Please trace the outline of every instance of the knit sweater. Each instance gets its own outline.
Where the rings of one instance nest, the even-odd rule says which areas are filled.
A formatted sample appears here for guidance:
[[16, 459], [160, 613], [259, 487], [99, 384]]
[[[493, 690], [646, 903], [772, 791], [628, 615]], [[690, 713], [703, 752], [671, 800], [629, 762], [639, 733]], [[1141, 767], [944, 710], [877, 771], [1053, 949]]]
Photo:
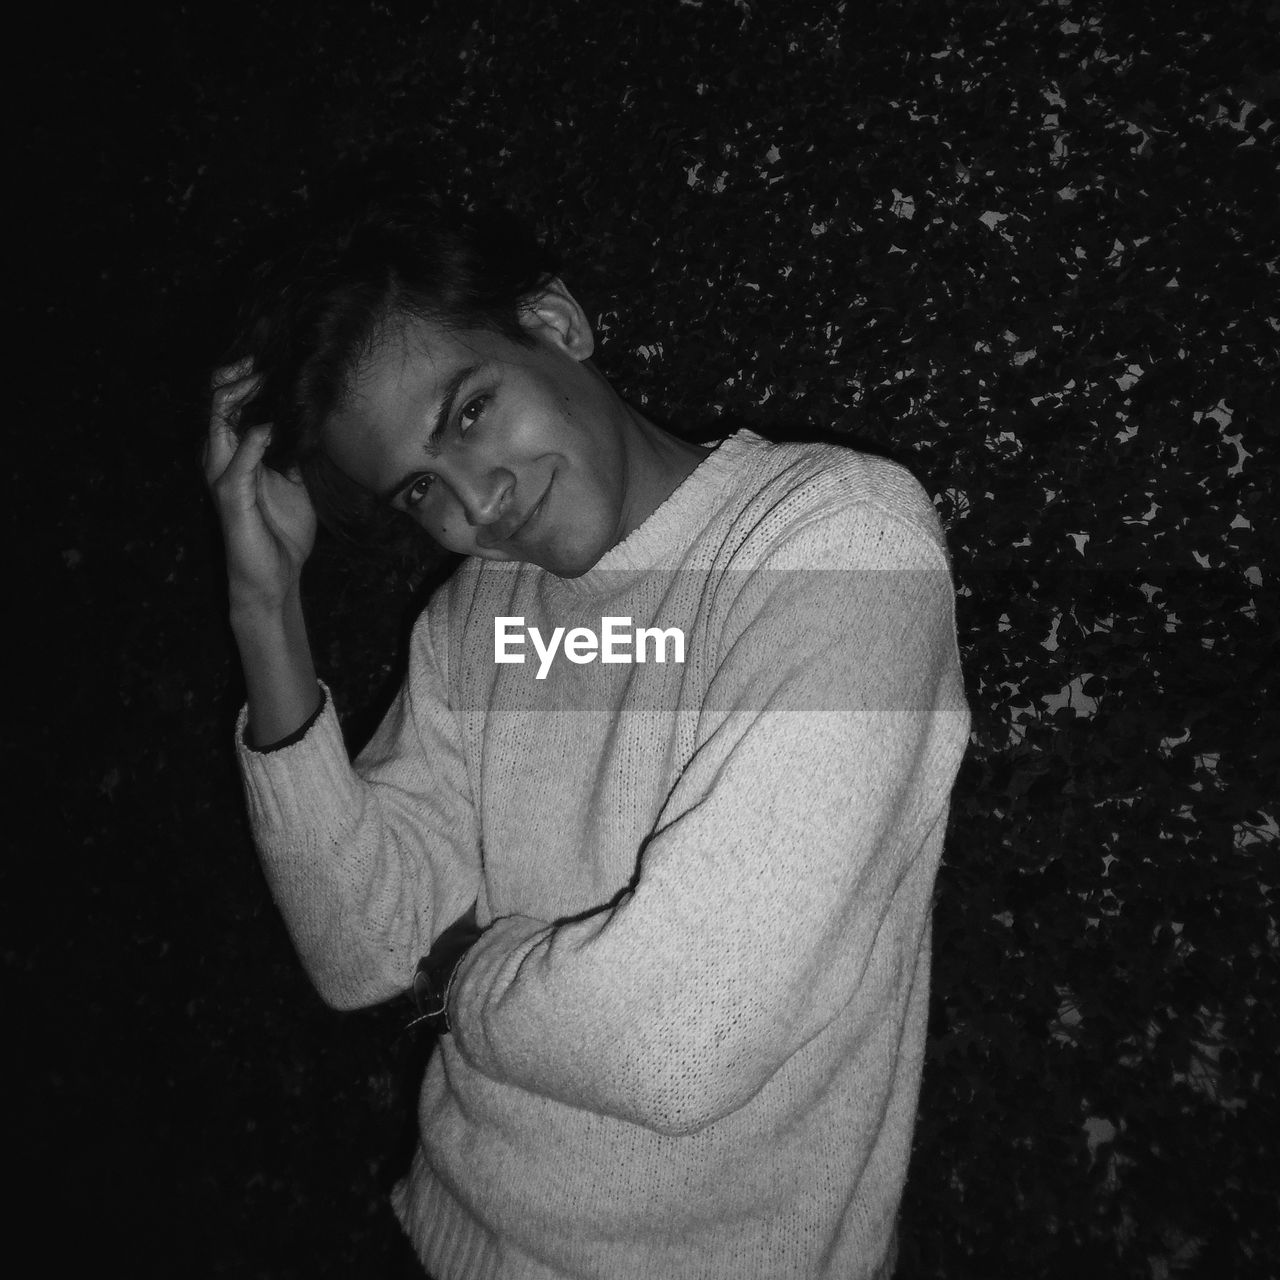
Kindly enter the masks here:
[[[467, 561], [433, 599], [414, 630], [409, 673], [398, 700], [352, 767], [331, 708], [293, 746], [264, 755], [239, 746], [250, 817], [272, 890], [314, 984], [334, 1006], [355, 1008], [403, 993], [432, 939], [473, 904], [485, 932], [458, 969], [450, 999], [453, 1029], [432, 1055], [420, 1095], [420, 1147], [392, 1203], [434, 1280], [765, 1280], [888, 1276], [914, 1121], [925, 1038], [931, 893], [968, 721], [957, 657], [948, 563], [933, 507], [916, 481], [895, 464], [830, 445], [777, 445], [742, 431], [714, 450], [649, 518], [580, 579], [562, 580], [531, 564]], [[558, 626], [603, 630], [608, 617], [684, 633], [684, 662], [650, 644], [644, 661], [540, 660], [526, 635], [523, 662], [495, 662], [495, 619], [521, 618], [546, 641]]]

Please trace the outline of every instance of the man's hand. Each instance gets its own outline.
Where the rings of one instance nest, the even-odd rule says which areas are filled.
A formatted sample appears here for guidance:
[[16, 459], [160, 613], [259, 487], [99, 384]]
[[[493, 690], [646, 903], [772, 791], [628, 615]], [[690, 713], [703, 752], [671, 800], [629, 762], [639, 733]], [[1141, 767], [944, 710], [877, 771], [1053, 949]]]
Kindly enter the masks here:
[[290, 736], [312, 716], [321, 699], [303, 617], [300, 588], [302, 568], [315, 542], [316, 513], [298, 472], [283, 475], [266, 467], [262, 459], [270, 438], [270, 426], [255, 427], [237, 437], [236, 427], [241, 408], [259, 385], [249, 360], [219, 369], [214, 375], [211, 420], [204, 455], [205, 476], [219, 514], [225, 543], [229, 578], [231, 623], [244, 669], [249, 711], [247, 739], [251, 746], [267, 745]]
[[262, 459], [270, 440], [270, 425], [254, 427], [238, 437], [236, 427], [240, 410], [260, 384], [248, 360], [219, 369], [214, 376], [209, 432], [204, 454], [204, 472], [220, 517], [226, 548], [232, 613], [278, 614], [290, 598], [297, 596], [302, 567], [314, 544], [317, 523], [314, 508], [297, 470], [284, 475], [265, 467]]

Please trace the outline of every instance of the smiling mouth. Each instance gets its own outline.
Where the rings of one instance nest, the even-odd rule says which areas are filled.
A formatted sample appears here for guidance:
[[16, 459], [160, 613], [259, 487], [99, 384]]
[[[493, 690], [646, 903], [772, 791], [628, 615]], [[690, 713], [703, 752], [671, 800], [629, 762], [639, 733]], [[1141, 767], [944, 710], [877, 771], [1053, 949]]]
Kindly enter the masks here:
[[542, 494], [529, 511], [514, 527], [495, 538], [476, 539], [480, 545], [487, 549], [498, 547], [511, 541], [533, 522], [540, 513], [552, 488], [555, 478], [554, 473]]

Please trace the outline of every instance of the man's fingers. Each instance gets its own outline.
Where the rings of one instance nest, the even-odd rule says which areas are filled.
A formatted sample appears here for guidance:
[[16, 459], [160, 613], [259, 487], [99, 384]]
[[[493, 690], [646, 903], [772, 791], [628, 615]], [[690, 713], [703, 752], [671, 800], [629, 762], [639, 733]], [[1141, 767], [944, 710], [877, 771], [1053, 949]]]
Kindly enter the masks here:
[[256, 426], [237, 437], [227, 426], [212, 426], [206, 452], [205, 473], [209, 486], [219, 491], [233, 491], [243, 486], [247, 493], [254, 485], [253, 475], [260, 465], [271, 438], [271, 426], [267, 424]]
[[215, 414], [211, 416], [210, 426], [203, 449], [202, 460], [206, 482], [212, 485], [225, 470], [235, 452], [236, 445], [234, 435], [229, 426], [221, 417]]
[[254, 426], [241, 436], [236, 450], [227, 469], [228, 479], [247, 479], [260, 465], [271, 438], [271, 429], [269, 425]]
[[216, 391], [225, 386], [248, 376], [253, 372], [253, 357], [245, 357], [215, 370], [211, 379], [211, 390]]
[[234, 424], [234, 419], [245, 401], [256, 391], [261, 381], [260, 375], [248, 373], [245, 376], [217, 385], [212, 393], [212, 408], [214, 416], [221, 416]]
[[216, 408], [212, 412], [203, 456], [206, 479], [211, 485], [226, 469], [236, 452], [239, 442], [230, 422], [225, 414]]
[[207, 481], [212, 484], [229, 466], [240, 444], [237, 428], [240, 411], [244, 403], [257, 389], [261, 381], [260, 376], [252, 373], [252, 360], [247, 358], [234, 364], [215, 371], [209, 430], [204, 453], [204, 468]]

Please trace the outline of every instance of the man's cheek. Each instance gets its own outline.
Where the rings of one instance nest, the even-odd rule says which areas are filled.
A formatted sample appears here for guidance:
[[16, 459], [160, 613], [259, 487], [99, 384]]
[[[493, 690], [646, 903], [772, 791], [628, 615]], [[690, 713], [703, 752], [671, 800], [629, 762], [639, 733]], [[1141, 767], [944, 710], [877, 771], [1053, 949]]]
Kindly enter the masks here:
[[474, 531], [463, 520], [444, 520], [427, 525], [427, 532], [447, 550], [464, 555], [473, 555], [477, 553]]
[[473, 533], [465, 521], [432, 512], [424, 512], [417, 518], [421, 529], [445, 550], [466, 554], [472, 554], [472, 548], [469, 544], [473, 539]]

